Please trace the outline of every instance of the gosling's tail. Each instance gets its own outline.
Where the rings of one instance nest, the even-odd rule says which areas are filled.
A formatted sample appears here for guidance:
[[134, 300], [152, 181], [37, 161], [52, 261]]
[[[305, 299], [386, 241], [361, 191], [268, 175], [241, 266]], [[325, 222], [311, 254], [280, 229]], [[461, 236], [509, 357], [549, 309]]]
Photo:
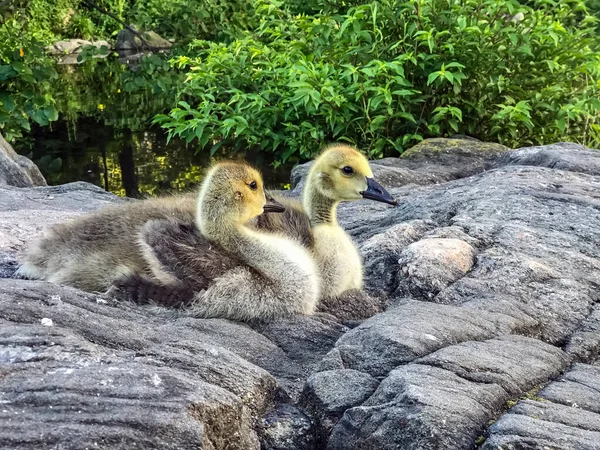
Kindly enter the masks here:
[[127, 300], [139, 304], [144, 304], [178, 309], [190, 306], [194, 299], [196, 292], [190, 287], [183, 283], [172, 285], [164, 285], [146, 277], [138, 274], [134, 274], [123, 278], [116, 282], [114, 286], [109, 290], [108, 294], [120, 300]]

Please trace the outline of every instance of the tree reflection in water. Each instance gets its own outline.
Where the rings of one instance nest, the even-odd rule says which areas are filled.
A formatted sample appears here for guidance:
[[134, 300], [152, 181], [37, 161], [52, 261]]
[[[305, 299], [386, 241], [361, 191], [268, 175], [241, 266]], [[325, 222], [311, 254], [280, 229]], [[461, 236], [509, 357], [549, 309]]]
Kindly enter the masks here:
[[121, 196], [140, 197], [190, 190], [200, 183], [208, 166], [216, 159], [245, 158], [263, 171], [268, 186], [281, 189], [289, 182], [289, 167], [279, 167], [276, 171], [271, 164], [270, 154], [255, 152], [234, 152], [224, 146], [212, 157], [205, 151], [196, 153], [196, 141], [189, 144], [175, 138], [167, 143], [166, 134], [158, 127], [150, 123], [156, 114], [166, 112], [176, 104], [177, 73], [167, 69], [166, 61], [154, 54], [144, 66], [132, 71], [115, 59], [87, 61], [79, 66], [64, 66], [60, 68], [60, 77], [55, 87], [59, 120], [46, 127], [33, 127], [29, 135], [15, 144], [17, 151], [30, 157], [37, 163], [50, 184], [61, 184], [76, 181], [87, 181]]

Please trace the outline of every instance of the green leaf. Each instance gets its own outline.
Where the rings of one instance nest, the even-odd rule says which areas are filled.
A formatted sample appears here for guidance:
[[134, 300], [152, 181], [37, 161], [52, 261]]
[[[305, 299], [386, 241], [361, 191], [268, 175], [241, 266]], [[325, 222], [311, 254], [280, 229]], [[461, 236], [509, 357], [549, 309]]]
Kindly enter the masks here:
[[29, 117], [37, 123], [42, 126], [45, 126], [49, 124], [49, 123], [48, 119], [43, 110], [38, 109], [36, 110], [31, 111], [33, 112], [28, 113]]
[[44, 114], [48, 120], [49, 121], [56, 121], [58, 118], [58, 113], [57, 109], [53, 106], [49, 106], [45, 108], [44, 107], [43, 112]]
[[3, 104], [4, 108], [10, 112], [14, 112], [15, 105], [13, 96], [12, 96], [7, 93], [3, 93], [1, 94], [0, 95], [0, 102]]
[[428, 77], [427, 84], [428, 86], [432, 84], [441, 74], [442, 73], [438, 71], [436, 72], [430, 73]]
[[0, 65], [0, 81], [4, 81], [17, 75], [17, 71], [13, 69], [14, 68], [10, 65]]
[[519, 52], [525, 54], [530, 55], [528, 56], [534, 57], [533, 53], [532, 52], [531, 46], [527, 45], [523, 45], [518, 48], [518, 50]]
[[387, 118], [386, 116], [380, 115], [373, 118], [370, 124], [370, 131], [373, 132], [379, 128], [386, 122]]
[[458, 132], [458, 124], [456, 120], [454, 119], [449, 119], [448, 122], [451, 128], [456, 132]]
[[465, 67], [465, 66], [457, 62], [451, 62], [447, 64], [445, 64], [445, 68], [448, 69], [448, 68], [452, 68], [456, 67], [457, 68], [464, 69]]
[[413, 95], [416, 92], [411, 90], [401, 89], [403, 90], [398, 90], [392, 91], [392, 94], [394, 95], [403, 96], [401, 97]]
[[199, 139], [197, 140], [201, 141], [204, 134], [204, 131], [207, 124], [205, 121], [202, 121], [196, 126], [195, 131], [195, 136]]
[[396, 117], [405, 119], [411, 122], [416, 124], [417, 123], [413, 115], [413, 114], [406, 112], [400, 112], [395, 114]]

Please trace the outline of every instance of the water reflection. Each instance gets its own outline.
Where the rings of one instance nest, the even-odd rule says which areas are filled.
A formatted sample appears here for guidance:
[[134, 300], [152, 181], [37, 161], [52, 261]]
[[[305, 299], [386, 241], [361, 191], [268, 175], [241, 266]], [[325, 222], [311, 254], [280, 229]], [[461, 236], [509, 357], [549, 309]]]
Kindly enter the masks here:
[[160, 56], [153, 56], [145, 70], [143, 65], [132, 71], [115, 59], [104, 61], [93, 60], [78, 66], [60, 66], [60, 78], [54, 89], [60, 119], [49, 127], [32, 127], [31, 134], [14, 145], [17, 151], [28, 156], [38, 164], [49, 184], [61, 184], [74, 181], [88, 181], [120, 196], [140, 197], [189, 190], [200, 183], [208, 166], [216, 159], [246, 159], [263, 172], [267, 186], [282, 189], [289, 181], [289, 166], [273, 169], [269, 155], [254, 152], [234, 153], [224, 147], [211, 158], [207, 153], [196, 153], [196, 145], [174, 139], [168, 142], [161, 128], [149, 125], [156, 114], [168, 111], [175, 103], [176, 74], [169, 71]]

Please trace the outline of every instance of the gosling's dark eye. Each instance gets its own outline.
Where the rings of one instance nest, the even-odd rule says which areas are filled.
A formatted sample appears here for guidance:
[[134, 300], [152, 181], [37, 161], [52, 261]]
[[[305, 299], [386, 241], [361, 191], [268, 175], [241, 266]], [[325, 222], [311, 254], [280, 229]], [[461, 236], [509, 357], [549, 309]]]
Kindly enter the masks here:
[[255, 181], [253, 181], [249, 183], [249, 186], [251, 190], [256, 190], [257, 188], [257, 182]]
[[343, 173], [347, 175], [352, 175], [354, 173], [354, 169], [353, 168], [349, 166], [346, 166], [342, 168]]

